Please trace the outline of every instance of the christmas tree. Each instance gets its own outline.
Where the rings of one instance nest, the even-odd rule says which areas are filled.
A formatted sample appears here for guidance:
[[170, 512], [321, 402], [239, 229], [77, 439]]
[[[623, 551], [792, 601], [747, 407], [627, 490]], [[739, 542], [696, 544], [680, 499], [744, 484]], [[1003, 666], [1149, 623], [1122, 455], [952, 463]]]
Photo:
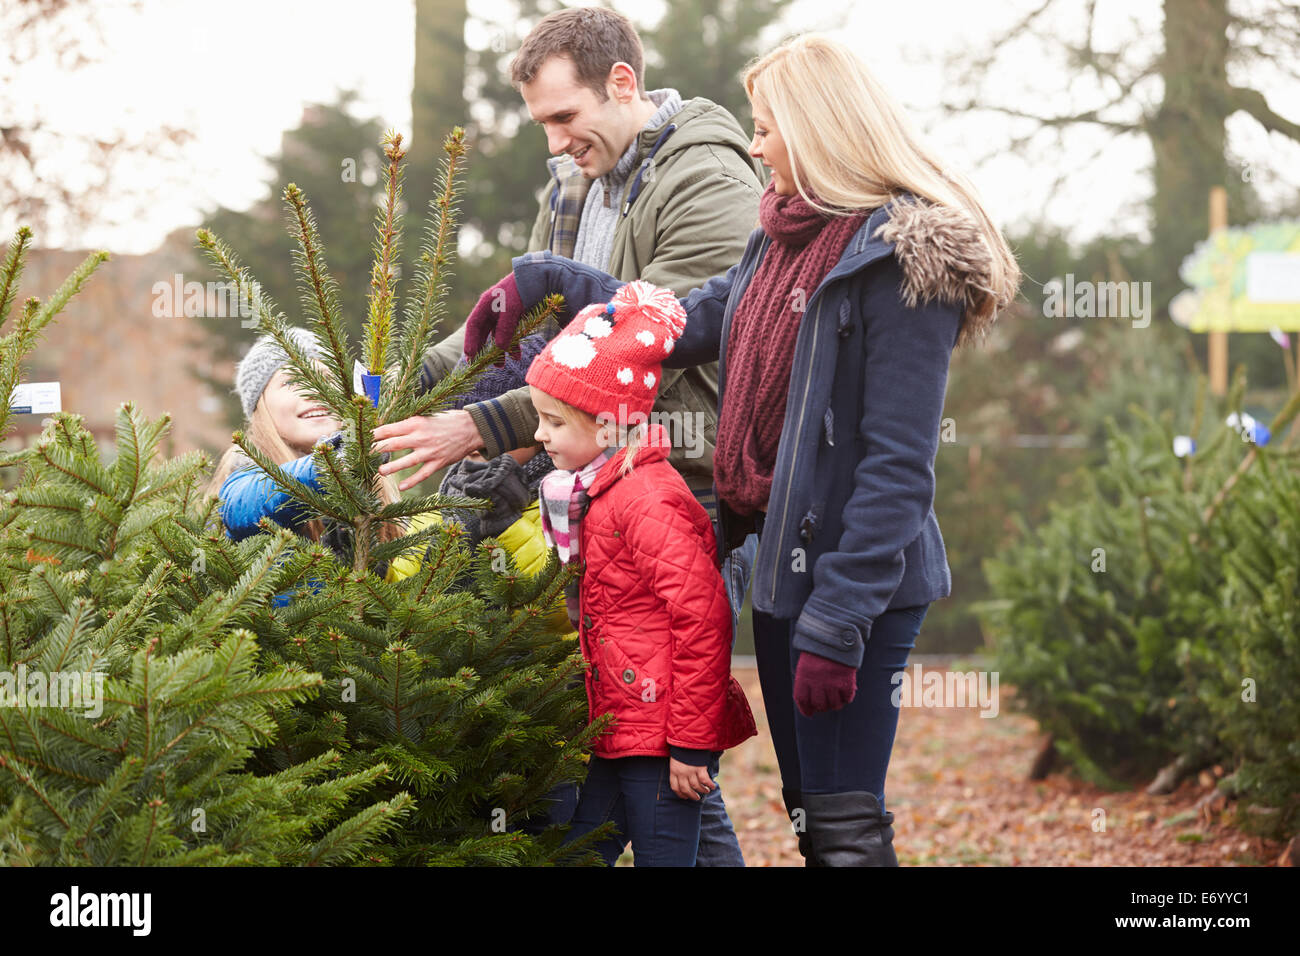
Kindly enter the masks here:
[[[169, 421], [145, 421], [129, 402], [118, 412], [115, 455], [103, 455], [77, 414], [57, 413], [32, 447], [3, 456], [18, 478], [0, 506], [0, 847], [0, 862], [26, 864], [272, 863], [543, 864], [596, 861], [588, 846], [601, 832], [567, 846], [559, 829], [531, 832], [552, 788], [583, 777], [585, 751], [604, 723], [587, 726], [577, 647], [550, 623], [573, 571], [552, 558], [542, 575], [524, 576], [492, 538], [470, 554], [457, 524], [436, 522], [393, 539], [381, 527], [445, 508], [483, 507], [483, 501], [432, 495], [387, 504], [378, 494], [369, 435], [377, 423], [437, 410], [501, 354], [495, 344], [428, 394], [416, 395], [419, 364], [440, 314], [454, 239], [455, 174], [465, 151], [460, 131], [452, 134], [411, 303], [397, 320], [396, 272], [402, 151], [398, 136], [385, 137], [388, 167], [362, 355], [372, 398], [353, 388], [351, 351], [306, 198], [292, 185], [284, 190], [297, 240], [309, 324], [324, 345], [324, 371], [300, 354], [279, 313], [220, 239], [200, 231], [200, 243], [254, 303], [261, 327], [285, 346], [296, 381], [346, 422], [347, 441], [317, 446], [324, 490], [303, 487], [236, 433], [251, 460], [307, 508], [350, 532], [345, 555], [263, 520], [263, 532], [235, 543], [221, 529], [217, 503], [199, 492], [210, 462], [199, 452], [162, 462], [156, 452]], [[29, 300], [0, 344], [0, 385], [10, 392], [41, 332], [105, 256], [97, 253], [44, 304]], [[25, 230], [11, 243], [0, 278], [4, 316], [13, 305], [30, 236]], [[398, 557], [421, 559], [416, 572], [392, 584], [375, 571]], [[551, 318], [563, 304], [554, 299], [521, 323], [520, 337]], [[277, 607], [270, 598], [287, 592], [294, 599]]]
[[[247, 625], [277, 663], [324, 674], [324, 694], [277, 716], [282, 733], [259, 757], [268, 773], [335, 751], [343, 755], [339, 772], [368, 773], [381, 764], [393, 771], [376, 785], [379, 795], [390, 799], [407, 790], [416, 798], [412, 816], [374, 858], [402, 864], [531, 864], [594, 859], [582, 843], [562, 848], [557, 829], [536, 836], [520, 831], [556, 785], [583, 777], [585, 750], [604, 724], [586, 727], [586, 701], [579, 689], [582, 664], [575, 643], [556, 633], [549, 620], [574, 572], [554, 558], [537, 578], [520, 574], [508, 552], [488, 538], [471, 554], [463, 547], [457, 524], [434, 521], [413, 532], [408, 522], [416, 516], [451, 508], [484, 507], [480, 500], [427, 494], [385, 504], [377, 487], [380, 458], [371, 448], [375, 426], [442, 410], [504, 353], [494, 343], [423, 395], [416, 390], [423, 356], [435, 341], [454, 254], [458, 182], [466, 151], [462, 129], [449, 134], [408, 303], [398, 318], [402, 137], [385, 134], [385, 200], [376, 213], [374, 260], [360, 364], [352, 348], [307, 198], [293, 183], [284, 190], [306, 323], [322, 345], [322, 367], [314, 365], [287, 332], [286, 320], [224, 242], [204, 229], [197, 236], [209, 259], [250, 301], [260, 329], [272, 335], [289, 356], [290, 379], [344, 422], [345, 441], [317, 445], [321, 492], [297, 482], [237, 431], [232, 440], [306, 510], [346, 530], [351, 550], [342, 564], [325, 560], [312, 576], [313, 588], [282, 608], [262, 607]], [[513, 343], [558, 315], [564, 303], [555, 296], [524, 318]], [[375, 571], [404, 554], [422, 557], [417, 573], [391, 584]], [[395, 521], [405, 533], [386, 541], [379, 530]]]
[[[340, 755], [328, 751], [269, 775], [247, 768], [253, 749], [268, 744], [275, 729], [274, 717], [319, 692], [322, 677], [294, 665], [265, 665], [254, 634], [243, 625], [271, 594], [309, 572], [323, 553], [298, 547], [287, 531], [236, 547], [204, 528], [206, 519], [192, 507], [208, 461], [195, 453], [159, 465], [153, 460], [168, 420], [145, 421], [128, 402], [117, 411], [115, 460], [107, 464], [79, 415], [56, 413], [32, 447], [3, 455], [0, 465], [18, 470], [16, 485], [0, 502], [0, 864], [110, 865], [347, 862], [377, 843], [413, 808], [409, 794], [379, 801], [363, 796], [389, 769], [378, 765], [356, 772], [339, 772]], [[8, 398], [40, 333], [107, 256], [98, 252], [87, 259], [45, 304], [29, 298], [0, 342], [0, 386]], [[8, 322], [31, 236], [24, 228], [11, 243], [0, 276], [0, 324]], [[0, 439], [8, 436], [11, 414], [8, 399], [0, 410]]]
[[1293, 392], [1265, 429], [1242, 410], [1245, 381], [1241, 375], [1223, 405], [1208, 398], [1202, 378], [1192, 420], [1179, 429], [1171, 412], [1155, 417], [1134, 408], [1132, 430], [1109, 424], [1106, 462], [1081, 474], [1078, 499], [1052, 508], [1051, 517], [984, 566], [997, 597], [980, 608], [996, 644], [998, 671], [1017, 688], [1015, 704], [1035, 716], [1064, 759], [1089, 780], [1117, 788], [1155, 778], [1152, 789], [1163, 793], [1204, 766], [1223, 767], [1219, 788], [1254, 810], [1242, 818], [1276, 837], [1300, 832], [1300, 761], [1294, 737], [1300, 710], [1292, 689], [1300, 676], [1300, 476], [1296, 473], [1300, 450], [1289, 447], [1300, 413], [1300, 391]]

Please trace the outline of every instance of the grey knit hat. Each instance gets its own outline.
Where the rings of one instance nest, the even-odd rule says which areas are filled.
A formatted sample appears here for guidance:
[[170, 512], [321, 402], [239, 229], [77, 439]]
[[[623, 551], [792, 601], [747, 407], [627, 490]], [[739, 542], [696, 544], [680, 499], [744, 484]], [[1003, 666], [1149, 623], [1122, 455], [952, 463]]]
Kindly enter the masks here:
[[[278, 370], [289, 362], [288, 355], [269, 334], [258, 338], [237, 366], [234, 391], [239, 395], [245, 415], [250, 417], [268, 383]], [[314, 333], [299, 327], [288, 327], [288, 333], [304, 352], [312, 359], [319, 358], [321, 353], [320, 345]]]

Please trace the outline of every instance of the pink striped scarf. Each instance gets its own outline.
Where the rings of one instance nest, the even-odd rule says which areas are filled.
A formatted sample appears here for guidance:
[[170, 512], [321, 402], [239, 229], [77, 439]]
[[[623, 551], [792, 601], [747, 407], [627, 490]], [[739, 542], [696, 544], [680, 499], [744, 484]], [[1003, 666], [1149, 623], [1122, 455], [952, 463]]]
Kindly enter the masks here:
[[[580, 525], [588, 504], [588, 492], [602, 466], [614, 456], [619, 448], [611, 446], [603, 451], [579, 471], [554, 470], [543, 478], [539, 487], [539, 504], [543, 536], [547, 546], [555, 546], [561, 563], [575, 563], [579, 561]], [[566, 589], [566, 603], [571, 623], [576, 629], [578, 622], [578, 582], [576, 578]]]

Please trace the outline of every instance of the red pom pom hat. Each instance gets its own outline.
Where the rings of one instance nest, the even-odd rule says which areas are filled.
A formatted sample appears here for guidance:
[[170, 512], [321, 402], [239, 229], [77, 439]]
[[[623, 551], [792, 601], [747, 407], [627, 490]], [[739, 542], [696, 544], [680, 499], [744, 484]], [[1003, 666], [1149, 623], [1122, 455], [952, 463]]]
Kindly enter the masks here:
[[661, 378], [662, 362], [685, 329], [686, 316], [674, 292], [639, 279], [622, 287], [609, 303], [589, 304], [532, 360], [525, 381], [556, 399], [594, 415], [626, 424], [634, 412], [644, 421], [655, 402]]

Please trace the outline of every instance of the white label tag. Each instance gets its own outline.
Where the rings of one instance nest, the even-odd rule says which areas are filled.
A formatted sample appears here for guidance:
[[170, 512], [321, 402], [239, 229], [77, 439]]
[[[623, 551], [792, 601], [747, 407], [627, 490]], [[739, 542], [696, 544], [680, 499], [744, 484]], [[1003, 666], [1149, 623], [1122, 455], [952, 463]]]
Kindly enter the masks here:
[[1300, 303], [1300, 254], [1281, 252], [1253, 252], [1248, 255], [1246, 261], [1246, 299], [1256, 303], [1276, 303], [1281, 304]]
[[62, 411], [60, 382], [50, 382], [22, 383], [15, 387], [10, 397], [9, 406], [11, 412], [19, 414], [48, 414]]
[[369, 373], [366, 367], [358, 360], [354, 360], [354, 369], [353, 386], [354, 394], [361, 395], [365, 395], [362, 376]]

